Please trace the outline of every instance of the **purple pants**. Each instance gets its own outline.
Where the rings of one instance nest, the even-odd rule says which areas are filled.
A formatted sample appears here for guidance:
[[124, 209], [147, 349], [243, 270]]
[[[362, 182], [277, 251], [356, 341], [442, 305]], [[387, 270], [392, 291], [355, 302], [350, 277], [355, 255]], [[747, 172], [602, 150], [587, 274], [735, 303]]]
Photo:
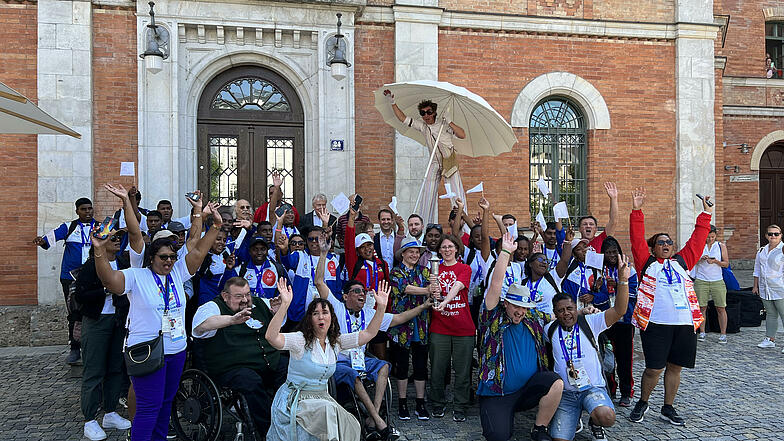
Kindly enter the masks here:
[[131, 441], [166, 441], [168, 432], [172, 401], [178, 389], [186, 357], [186, 350], [179, 353], [165, 356], [165, 364], [161, 369], [144, 376], [131, 376], [136, 399], [136, 410], [131, 429]]

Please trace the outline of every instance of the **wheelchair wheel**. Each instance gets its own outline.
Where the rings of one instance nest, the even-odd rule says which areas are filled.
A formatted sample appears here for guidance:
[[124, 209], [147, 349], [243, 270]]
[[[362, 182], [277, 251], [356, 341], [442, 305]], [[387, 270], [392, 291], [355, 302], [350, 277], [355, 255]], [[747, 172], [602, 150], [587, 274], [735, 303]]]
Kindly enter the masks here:
[[172, 420], [179, 439], [186, 441], [215, 441], [220, 433], [223, 417], [219, 390], [210, 378], [202, 371], [195, 369], [189, 369], [183, 373], [177, 393], [172, 404]]

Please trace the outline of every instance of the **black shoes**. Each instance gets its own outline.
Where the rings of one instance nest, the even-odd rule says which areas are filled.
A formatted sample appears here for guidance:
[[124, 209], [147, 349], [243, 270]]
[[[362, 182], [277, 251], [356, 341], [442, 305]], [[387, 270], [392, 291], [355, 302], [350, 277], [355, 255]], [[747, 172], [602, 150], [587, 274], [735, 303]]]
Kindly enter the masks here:
[[553, 441], [549, 434], [547, 426], [534, 426], [531, 431], [531, 437], [532, 441]]
[[672, 405], [666, 405], [662, 405], [660, 418], [676, 426], [685, 426], [685, 422], [683, 418], [678, 415], [675, 409]]
[[[426, 408], [424, 401], [424, 399], [420, 400], [422, 401], [418, 400], [417, 401], [415, 412], [416, 417], [417, 416], [418, 420], [429, 420], [430, 418], [430, 414]], [[443, 417], [443, 412], [442, 415]]]
[[629, 415], [629, 420], [633, 422], [637, 422], [638, 423], [643, 421], [645, 413], [648, 411], [649, 407], [647, 401], [638, 400], [633, 410]]
[[81, 358], [80, 349], [72, 348], [66, 358], [66, 363], [70, 365], [76, 365], [81, 364]]
[[454, 412], [453, 410], [453, 420], [456, 422], [464, 422], [466, 421], [466, 417], [464, 412], [459, 410], [455, 410]]
[[434, 407], [433, 413], [432, 416], [436, 418], [440, 418], [444, 417], [445, 413], [445, 407]]
[[398, 410], [398, 418], [405, 421], [411, 419], [411, 417], [409, 411], [405, 402], [401, 402], [399, 405]]

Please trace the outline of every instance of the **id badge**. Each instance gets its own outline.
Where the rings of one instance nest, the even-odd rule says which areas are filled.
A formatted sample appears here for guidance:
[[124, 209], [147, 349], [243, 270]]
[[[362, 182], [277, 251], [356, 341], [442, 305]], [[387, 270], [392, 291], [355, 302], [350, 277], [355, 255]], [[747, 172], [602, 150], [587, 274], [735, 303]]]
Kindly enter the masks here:
[[352, 367], [355, 371], [365, 371], [365, 366], [364, 353], [358, 348], [350, 350], [350, 355]]
[[185, 327], [182, 318], [171, 315], [170, 314], [169, 318], [171, 333], [171, 340], [174, 342], [184, 339], [186, 336]]
[[671, 287], [671, 291], [674, 305], [676, 309], [689, 309], [689, 305], [685, 294], [680, 288], [680, 286], [676, 287]]
[[591, 382], [589, 377], [587, 371], [581, 362], [573, 362], [573, 371], [574, 375], [569, 375], [569, 383], [580, 391], [584, 391], [591, 387]]
[[172, 332], [172, 318], [169, 312], [164, 312], [162, 316], [162, 323], [161, 327], [163, 334], [167, 334]]
[[81, 261], [83, 265], [88, 259], [89, 257], [89, 252], [91, 248], [91, 244], [87, 244], [82, 246]]

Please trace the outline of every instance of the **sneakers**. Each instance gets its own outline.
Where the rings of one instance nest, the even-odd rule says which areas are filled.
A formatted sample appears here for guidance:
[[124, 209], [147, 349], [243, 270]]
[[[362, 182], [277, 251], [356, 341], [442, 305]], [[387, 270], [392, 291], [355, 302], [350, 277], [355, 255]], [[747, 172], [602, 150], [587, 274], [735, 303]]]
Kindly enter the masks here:
[[704, 342], [706, 339], [706, 333], [704, 332], [700, 332], [698, 337], [698, 341], [700, 342]]
[[72, 348], [66, 358], [66, 363], [70, 365], [76, 365], [80, 364], [81, 360], [81, 358], [80, 349], [74, 348]]
[[719, 345], [720, 344], [727, 344], [727, 338], [726, 334], [721, 334], [718, 340]]
[[534, 426], [531, 431], [531, 439], [534, 441], [553, 441], [548, 432], [547, 426]]
[[607, 439], [603, 427], [599, 425], [595, 425], [591, 419], [589, 419], [589, 427], [591, 432], [591, 436], [593, 441], [607, 441]]
[[434, 407], [434, 410], [432, 416], [436, 418], [440, 418], [444, 417], [445, 413], [445, 407], [440, 407], [436, 406], [438, 407]]
[[630, 407], [631, 405], [631, 397], [629, 396], [622, 395], [619, 401], [618, 405], [621, 407]]
[[418, 420], [428, 420], [430, 419], [430, 415], [425, 405], [423, 400], [421, 403], [417, 401], [415, 412], [416, 417], [417, 415]]
[[105, 413], [102, 424], [103, 428], [112, 429], [116, 429], [125, 430], [131, 428], [131, 422], [121, 416], [115, 412]]
[[672, 405], [663, 405], [661, 409], [661, 413], [660, 417], [662, 420], [667, 421], [676, 426], [685, 426], [685, 420], [679, 416], [676, 411]]
[[633, 422], [637, 422], [638, 423], [643, 421], [645, 413], [650, 409], [647, 402], [640, 400], [639, 399], [629, 416], [629, 420]]
[[581, 418], [578, 419], [578, 424], [575, 431], [575, 434], [579, 434], [580, 433], [584, 430], [584, 426]]
[[107, 435], [95, 419], [85, 423], [84, 430], [84, 436], [88, 439], [92, 441], [97, 441], [106, 439]]
[[772, 348], [776, 347], [776, 346], [775, 342], [770, 339], [769, 337], [765, 337], [765, 338], [762, 342], [757, 345], [760, 348]]
[[456, 422], [464, 422], [466, 421], [466, 417], [464, 412], [459, 410], [455, 410], [453, 413], [453, 420]]
[[399, 405], [398, 410], [398, 419], [406, 421], [411, 419], [411, 417], [409, 411], [405, 402], [401, 402]]

